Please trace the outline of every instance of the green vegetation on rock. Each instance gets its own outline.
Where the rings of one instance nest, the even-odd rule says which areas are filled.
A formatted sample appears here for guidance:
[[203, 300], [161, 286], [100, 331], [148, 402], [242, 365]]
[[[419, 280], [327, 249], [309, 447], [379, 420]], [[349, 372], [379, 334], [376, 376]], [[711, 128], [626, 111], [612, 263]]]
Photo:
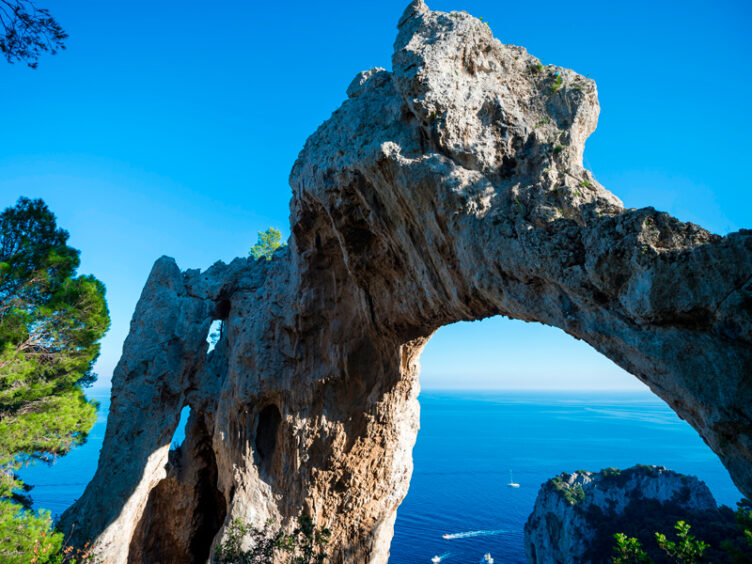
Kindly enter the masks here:
[[610, 467], [604, 469], [599, 472], [604, 485], [623, 487], [634, 477], [644, 477], [646, 476], [655, 477], [659, 475], [659, 470], [654, 466], [637, 464], [629, 468], [622, 470]]
[[655, 534], [658, 545], [667, 555], [678, 563], [683, 564], [692, 564], [702, 561], [704, 552], [709, 548], [708, 544], [690, 534], [690, 525], [683, 521], [678, 521], [675, 526], [677, 538], [678, 537], [677, 541], [669, 540], [665, 534], [657, 532]]
[[741, 538], [736, 540], [736, 542], [732, 539], [726, 539], [721, 542], [721, 548], [727, 553], [734, 564], [739, 564], [752, 562], [752, 504], [749, 500], [743, 499], [738, 505], [735, 517], [739, 531], [741, 532]]
[[[665, 554], [669, 561], [678, 564], [697, 564], [704, 561], [704, 554], [710, 546], [703, 541], [699, 540], [689, 533], [691, 527], [685, 522], [680, 520], [675, 525], [677, 541], [669, 540], [665, 534], [656, 532], [655, 536], [658, 545]], [[653, 564], [654, 560], [648, 556], [647, 552], [642, 547], [640, 541], [633, 537], [628, 537], [622, 533], [618, 533], [614, 535], [616, 542], [612, 564], [625, 564], [640, 563]]]
[[258, 233], [258, 241], [251, 249], [249, 253], [254, 259], [258, 260], [264, 258], [269, 261], [277, 250], [287, 245], [281, 241], [281, 232], [273, 227], [269, 227], [266, 231]]
[[616, 542], [612, 549], [611, 564], [697, 564], [704, 562], [742, 564], [752, 562], [752, 510], [747, 500], [742, 500], [735, 514], [727, 507], [723, 506], [716, 512], [703, 511], [689, 514], [698, 531], [697, 536], [690, 534], [691, 526], [681, 518], [674, 522], [676, 539], [672, 540], [666, 534], [656, 531], [665, 530], [668, 519], [674, 519], [683, 511], [675, 504], [641, 504], [630, 503], [623, 515], [615, 519], [602, 514], [590, 516], [599, 520], [595, 536], [595, 543], [588, 551], [595, 561], [605, 555], [606, 549], [602, 541], [609, 536], [605, 532], [619, 525], [629, 529], [629, 534], [619, 532], [612, 535]]
[[559, 91], [562, 87], [563, 83], [563, 79], [561, 75], [562, 74], [556, 73], [555, 76], [554, 80], [551, 86], [550, 87], [550, 94], [552, 95]]
[[616, 533], [614, 537], [616, 541], [616, 545], [614, 549], [614, 555], [611, 560], [612, 564], [631, 564], [650, 563], [651, 561], [647, 554], [643, 549], [641, 544], [636, 538], [628, 537], [623, 533]]
[[[274, 523], [270, 520], [260, 529], [251, 527], [241, 518], [234, 519], [226, 533], [225, 541], [215, 549], [215, 561], [220, 564], [270, 564], [280, 562], [290, 562], [296, 564], [321, 564], [327, 559], [325, 548], [331, 537], [331, 532], [325, 528], [316, 528], [313, 519], [303, 514], [298, 520], [298, 525], [291, 535], [286, 535], [278, 528], [273, 527]], [[251, 546], [245, 551], [243, 547], [246, 538]]]
[[567, 483], [562, 476], [556, 476], [549, 481], [554, 488], [570, 505], [576, 505], [584, 501], [586, 496], [583, 488], [578, 484], [573, 486]]
[[7, 208], [0, 216], [0, 561], [10, 564], [15, 563], [61, 561], [62, 534], [54, 532], [49, 512], [31, 512], [30, 488], [17, 478], [16, 470], [38, 461], [51, 462], [85, 440], [96, 419], [97, 404], [85, 397], [83, 389], [97, 378], [91, 369], [99, 353], [99, 342], [109, 327], [110, 320], [105, 300], [105, 286], [95, 277], [76, 275], [80, 252], [67, 245], [68, 233], [57, 227], [55, 217], [43, 201], [20, 198], [15, 206]]

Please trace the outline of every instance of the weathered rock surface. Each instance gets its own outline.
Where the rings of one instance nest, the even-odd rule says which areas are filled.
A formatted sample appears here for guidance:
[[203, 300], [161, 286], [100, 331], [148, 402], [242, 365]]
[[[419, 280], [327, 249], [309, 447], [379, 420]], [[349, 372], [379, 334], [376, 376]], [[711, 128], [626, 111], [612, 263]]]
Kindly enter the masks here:
[[[418, 358], [431, 334], [445, 324], [499, 315], [556, 326], [589, 344], [640, 379], [694, 427], [719, 456], [744, 494], [752, 496], [752, 231], [720, 237], [651, 209], [627, 210], [582, 167], [583, 144], [595, 127], [599, 110], [595, 82], [564, 68], [544, 66], [524, 49], [499, 43], [486, 24], [462, 12], [433, 12], [416, 0], [400, 18], [391, 72], [379, 68], [359, 74], [347, 90], [348, 99], [308, 140], [291, 172], [291, 240], [269, 263], [244, 260], [181, 273], [171, 258], [158, 260], [142, 294], [113, 382], [112, 405], [98, 471], [82, 498], [63, 516], [66, 528], [78, 522], [73, 539], [92, 539], [107, 562], [167, 562], [174, 553], [202, 562], [230, 519], [241, 516], [258, 525], [270, 517], [288, 526], [302, 510], [333, 531], [332, 562], [386, 562], [398, 504], [406, 494], [412, 470], [411, 452], [418, 429]], [[169, 442], [183, 406], [191, 405], [192, 417], [180, 463], [168, 463]], [[223, 336], [208, 356], [204, 338], [213, 319], [224, 320]]]
[[[712, 514], [718, 509], [716, 503], [705, 483], [692, 476], [683, 475], [659, 466], [638, 466], [625, 470], [608, 469], [597, 473], [582, 471], [561, 475], [543, 484], [538, 494], [533, 511], [525, 526], [525, 549], [528, 562], [535, 564], [584, 564], [609, 562], [614, 533], [625, 529], [603, 531], [601, 525], [605, 519], [619, 524], [618, 516], [624, 515], [628, 505], [633, 512], [647, 514], [655, 511], [657, 507], [672, 505], [672, 511], [683, 510], [689, 515]], [[604, 554], [597, 554], [594, 545], [599, 536], [604, 536], [609, 550]]]

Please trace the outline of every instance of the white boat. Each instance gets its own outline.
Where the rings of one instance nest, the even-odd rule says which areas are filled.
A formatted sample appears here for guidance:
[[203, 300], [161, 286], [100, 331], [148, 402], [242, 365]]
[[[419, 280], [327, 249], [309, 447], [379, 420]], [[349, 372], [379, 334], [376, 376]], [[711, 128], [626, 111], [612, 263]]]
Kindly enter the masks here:
[[431, 561], [433, 564], [437, 564], [441, 562], [441, 557], [437, 555], [434, 555], [436, 556], [432, 557]]
[[442, 539], [443, 538], [448, 540], [453, 538], [454, 537], [450, 534], [446, 533], [447, 534], [442, 535]]
[[481, 561], [481, 564], [494, 564], [494, 560], [491, 555], [490, 553], [485, 553]]
[[520, 484], [513, 481], [512, 472], [510, 469], [510, 481], [507, 485], [508, 487], [515, 488], [519, 488], [520, 486]]

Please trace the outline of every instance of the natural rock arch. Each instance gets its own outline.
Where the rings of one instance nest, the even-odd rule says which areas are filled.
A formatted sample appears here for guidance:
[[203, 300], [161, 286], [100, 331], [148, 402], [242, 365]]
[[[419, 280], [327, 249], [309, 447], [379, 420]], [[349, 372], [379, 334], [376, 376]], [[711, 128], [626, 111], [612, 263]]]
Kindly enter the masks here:
[[[720, 237], [651, 209], [627, 210], [582, 167], [583, 144], [596, 126], [598, 107], [595, 83], [567, 69], [545, 66], [520, 47], [501, 45], [485, 24], [467, 14], [433, 12], [416, 0], [401, 17], [391, 73], [379, 68], [360, 73], [347, 90], [348, 99], [308, 140], [292, 170], [291, 243], [270, 261], [237, 260], [200, 271], [180, 272], [172, 259], [159, 258], [144, 289], [113, 382], [111, 411], [97, 473], [82, 497], [62, 518], [77, 540], [92, 539], [107, 562], [148, 561], [147, 547], [132, 541], [154, 524], [149, 493], [166, 480], [175, 484], [166, 497], [179, 511], [160, 510], [161, 537], [195, 548], [195, 538], [204, 538], [219, 513], [228, 521], [239, 515], [260, 525], [269, 517], [290, 525], [301, 509], [332, 530], [333, 562], [386, 562], [398, 505], [406, 493], [412, 469], [411, 451], [418, 430], [418, 357], [434, 330], [449, 323], [501, 315], [555, 326], [588, 343], [640, 379], [695, 428], [721, 459], [744, 494], [752, 496], [752, 232], [744, 231]], [[253, 424], [270, 403], [280, 411], [272, 461], [261, 470], [254, 461]], [[169, 441], [185, 403], [192, 411], [180, 466], [168, 463]], [[214, 350], [207, 355], [206, 334], [222, 300], [223, 333]], [[215, 470], [216, 484], [200, 489], [199, 482]], [[204, 490], [203, 504], [190, 496]]]

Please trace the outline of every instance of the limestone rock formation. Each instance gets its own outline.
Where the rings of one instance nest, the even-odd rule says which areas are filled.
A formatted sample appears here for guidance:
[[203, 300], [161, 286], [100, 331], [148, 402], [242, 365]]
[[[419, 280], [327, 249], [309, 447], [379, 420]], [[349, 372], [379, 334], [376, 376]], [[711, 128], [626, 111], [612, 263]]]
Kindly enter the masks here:
[[[555, 326], [586, 342], [640, 379], [694, 427], [719, 456], [742, 491], [752, 496], [752, 232], [744, 231], [721, 237], [652, 209], [628, 210], [582, 166], [583, 143], [595, 128], [599, 109], [595, 83], [565, 68], [543, 65], [523, 48], [500, 43], [486, 24], [463, 12], [437, 13], [415, 0], [400, 17], [391, 70], [373, 69], [356, 76], [341, 107], [309, 138], [292, 169], [291, 236], [288, 247], [268, 262], [240, 259], [205, 270], [181, 272], [169, 257], [158, 260], [143, 292], [113, 380], [112, 405], [97, 473], [80, 500], [64, 515], [63, 526], [74, 528], [74, 540], [90, 539], [108, 562], [204, 561], [232, 518], [240, 516], [258, 525], [271, 518], [288, 527], [302, 511], [332, 530], [332, 562], [386, 562], [397, 508], [406, 493], [412, 470], [411, 451], [419, 428], [418, 360], [425, 343], [441, 325], [498, 315]], [[186, 444], [178, 455], [168, 455], [170, 439], [184, 405], [192, 408]], [[223, 320], [222, 338], [209, 355], [204, 341], [211, 321]]]
[[[717, 512], [717, 504], [705, 483], [692, 476], [686, 476], [658, 466], [638, 466], [624, 470], [608, 469], [597, 473], [582, 471], [561, 475], [543, 484], [538, 494], [534, 508], [525, 525], [525, 552], [530, 564], [546, 564], [554, 562], [565, 564], [585, 564], [609, 562], [613, 544], [613, 533], [624, 531], [617, 525], [615, 530], [603, 530], [601, 523], [606, 520], [623, 525], [619, 519], [629, 507], [633, 513], [648, 515], [660, 507], [670, 504], [673, 511], [684, 511], [688, 515], [711, 515]], [[606, 549], [596, 552], [594, 541], [605, 541]]]

